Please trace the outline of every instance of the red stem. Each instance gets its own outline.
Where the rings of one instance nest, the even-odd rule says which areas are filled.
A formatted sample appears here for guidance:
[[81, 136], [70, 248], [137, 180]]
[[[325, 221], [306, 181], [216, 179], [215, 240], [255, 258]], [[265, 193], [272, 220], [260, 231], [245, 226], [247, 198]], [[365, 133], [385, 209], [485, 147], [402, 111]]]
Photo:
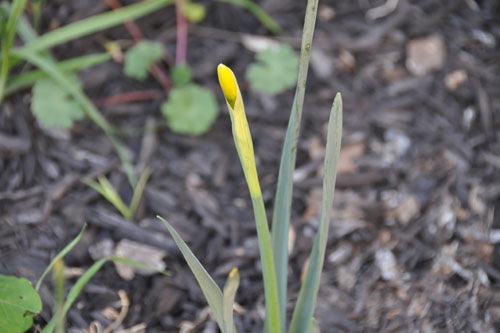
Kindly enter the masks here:
[[182, 10], [182, 5], [183, 7], [184, 0], [176, 0], [176, 12], [177, 28], [176, 33], [177, 31], [176, 40], [176, 65], [180, 65], [186, 63], [187, 46], [188, 34], [188, 27], [186, 18]]
[[119, 94], [94, 100], [94, 104], [98, 106], [108, 106], [113, 105], [124, 104], [132, 102], [136, 102], [155, 99], [164, 97], [164, 92], [160, 90], [145, 90], [143, 91], [133, 91]]

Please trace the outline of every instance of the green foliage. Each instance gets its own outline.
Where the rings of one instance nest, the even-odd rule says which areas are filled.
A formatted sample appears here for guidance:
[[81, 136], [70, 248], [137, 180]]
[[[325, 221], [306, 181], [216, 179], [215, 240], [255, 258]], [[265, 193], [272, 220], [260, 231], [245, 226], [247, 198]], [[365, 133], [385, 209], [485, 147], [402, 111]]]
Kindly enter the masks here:
[[126, 204], [110, 182], [105, 176], [98, 177], [98, 181], [87, 180], [86, 184], [98, 192], [116, 208], [122, 215], [126, 219], [130, 219], [134, 217], [136, 213], [143, 193], [151, 172], [148, 168], [142, 174], [133, 191], [133, 195], [129, 205]]
[[[46, 78], [37, 80], [33, 88], [32, 100], [31, 105], [33, 113], [39, 123], [47, 127], [54, 128], [69, 128], [73, 126], [74, 122], [81, 119], [86, 115], [81, 105], [68, 92], [63, 89], [55, 82], [51, 79]], [[79, 85], [75, 76], [72, 79], [76, 85]]]
[[192, 2], [191, 0], [185, 0], [182, 5], [181, 9], [183, 13], [187, 20], [193, 23], [197, 23], [201, 21], [206, 15], [206, 11], [205, 7], [201, 4]]
[[324, 261], [330, 223], [331, 209], [333, 204], [335, 184], [340, 152], [342, 132], [342, 100], [340, 94], [337, 94], [334, 100], [330, 114], [328, 129], [326, 149], [326, 154], [324, 164], [323, 189], [323, 193], [320, 217], [320, 223], [311, 252], [307, 269], [301, 288], [290, 326], [290, 333], [299, 333], [306, 332], [313, 327], [313, 316], [319, 287], [319, 283]]
[[42, 308], [41, 300], [37, 292], [33, 287], [30, 281], [24, 278], [20, 278], [12, 276], [0, 275], [0, 325], [2, 332], [21, 333], [29, 329], [33, 323], [33, 316], [40, 312]]
[[125, 55], [125, 62], [124, 73], [128, 76], [139, 80], [143, 80], [147, 78], [149, 69], [151, 65], [160, 60], [164, 55], [165, 51], [161, 43], [149, 41], [141, 41], [128, 50]]
[[278, 23], [264, 10], [252, 0], [216, 0], [216, 1], [228, 3], [239, 6], [247, 10], [253, 14], [268, 30], [275, 34], [281, 34], [282, 30]]
[[193, 84], [188, 84], [181, 87], [172, 89], [169, 98], [162, 106], [162, 111], [167, 120], [169, 127], [175, 132], [180, 134], [199, 135], [203, 134], [208, 131], [218, 115], [218, 108], [216, 100], [211, 91]]
[[211, 309], [214, 317], [222, 331], [226, 333], [225, 328], [223, 310], [223, 302], [224, 304], [223, 294], [221, 290], [190, 249], [173, 227], [165, 220], [159, 216], [157, 216], [165, 225], [172, 236], [174, 240], [194, 275]]
[[171, 72], [171, 78], [173, 82], [174, 86], [179, 87], [183, 86], [191, 82], [192, 76], [190, 67], [186, 64], [181, 64], [183, 65], [178, 65], [173, 68]]
[[249, 66], [246, 73], [246, 77], [250, 82], [251, 88], [257, 91], [266, 92], [270, 94], [277, 94], [295, 86], [297, 78], [297, 74], [299, 63], [299, 58], [293, 49], [285, 44], [278, 47], [268, 49], [257, 54], [256, 58], [257, 62]]

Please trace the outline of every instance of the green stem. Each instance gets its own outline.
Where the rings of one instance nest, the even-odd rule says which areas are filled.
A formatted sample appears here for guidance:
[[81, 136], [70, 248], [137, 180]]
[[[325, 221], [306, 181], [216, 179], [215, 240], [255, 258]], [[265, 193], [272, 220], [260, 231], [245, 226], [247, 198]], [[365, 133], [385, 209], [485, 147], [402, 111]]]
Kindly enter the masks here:
[[[318, 0], [309, 0], [307, 5], [304, 23], [300, 58], [297, 85], [293, 104], [287, 130], [281, 158], [272, 224], [272, 236], [273, 252], [275, 256], [275, 269], [277, 273], [277, 279], [281, 313], [282, 318], [286, 317], [287, 294], [288, 250], [288, 236], [290, 221], [291, 203], [293, 187], [293, 171], [295, 167], [297, 146], [304, 100], [309, 63], [317, 13]], [[282, 331], [286, 331], [285, 321], [283, 321]]]
[[265, 332], [272, 333], [278, 333], [282, 332], [282, 319], [280, 313], [280, 306], [278, 296], [278, 292], [275, 268], [270, 234], [264, 205], [262, 195], [259, 196], [251, 197], [256, 222], [256, 226], [262, 266], [265, 293], [266, 323]]
[[1, 53], [2, 57], [1, 61], [0, 78], [0, 104], [4, 97], [7, 79], [9, 74], [10, 68], [10, 59], [9, 54], [14, 42], [15, 37], [17, 30], [17, 24], [24, 8], [26, 4], [26, 0], [17, 0], [13, 3], [9, 17], [9, 18], [4, 27], [5, 28], [4, 33], [6, 34], [2, 36], [2, 51]]

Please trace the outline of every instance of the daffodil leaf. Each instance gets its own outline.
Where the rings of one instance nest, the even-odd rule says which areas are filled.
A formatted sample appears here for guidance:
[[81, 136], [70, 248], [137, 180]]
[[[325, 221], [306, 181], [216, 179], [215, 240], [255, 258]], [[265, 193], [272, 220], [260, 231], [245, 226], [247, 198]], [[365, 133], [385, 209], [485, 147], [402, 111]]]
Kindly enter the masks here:
[[211, 91], [194, 84], [188, 84], [181, 87], [173, 88], [170, 92], [169, 99], [162, 105], [162, 111], [167, 120], [169, 126], [175, 133], [194, 135], [201, 135], [208, 131], [215, 120], [219, 112], [215, 98]]
[[295, 86], [296, 82], [299, 62], [299, 58], [293, 49], [287, 45], [281, 45], [281, 46], [270, 48], [257, 54], [256, 58], [257, 62], [250, 65], [247, 70], [246, 75], [246, 79], [250, 81], [251, 88], [256, 91], [265, 92], [272, 94], [277, 94]]
[[[33, 114], [39, 123], [50, 128], [68, 128], [72, 127], [75, 121], [82, 119], [86, 115], [80, 103], [73, 98], [67, 91], [63, 89], [52, 79], [46, 78], [37, 81], [33, 87], [32, 102], [31, 106]], [[72, 81], [78, 83], [77, 77], [72, 77]]]
[[164, 55], [164, 49], [161, 43], [149, 41], [141, 41], [125, 53], [125, 62], [124, 73], [128, 76], [140, 80], [147, 79], [148, 71], [152, 64], [161, 59]]

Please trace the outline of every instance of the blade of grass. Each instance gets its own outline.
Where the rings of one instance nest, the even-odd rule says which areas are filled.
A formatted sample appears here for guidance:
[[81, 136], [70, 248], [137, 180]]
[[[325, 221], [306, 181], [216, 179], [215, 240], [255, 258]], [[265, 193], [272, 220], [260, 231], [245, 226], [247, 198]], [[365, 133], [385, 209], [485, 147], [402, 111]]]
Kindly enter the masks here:
[[126, 21], [132, 20], [158, 10], [162, 7], [173, 3], [173, 0], [157, 0], [153, 1], [145, 1], [125, 7], [121, 9], [101, 14], [85, 19], [79, 21], [54, 30], [39, 37], [26, 44], [22, 49], [32, 51], [39, 51], [48, 49], [52, 47], [86, 35], [106, 29], [122, 23]]
[[235, 299], [235, 297], [240, 281], [239, 273], [237, 268], [233, 268], [229, 274], [228, 278], [223, 290], [223, 312], [224, 320], [226, 327], [226, 333], [236, 333], [233, 316], [233, 310]]
[[137, 184], [134, 189], [132, 198], [129, 207], [131, 214], [130, 218], [132, 218], [135, 214], [139, 205], [141, 199], [148, 180], [151, 174], [151, 170], [147, 167], [143, 172], [137, 183]]
[[305, 277], [299, 293], [299, 297], [295, 308], [293, 314], [290, 326], [290, 333], [300, 333], [309, 332], [312, 324], [313, 317], [319, 286], [320, 277], [324, 261], [330, 223], [330, 219], [333, 202], [337, 168], [341, 144], [342, 126], [342, 102], [340, 94], [337, 94], [334, 100], [328, 125], [328, 129], [323, 181], [323, 194], [320, 218], [320, 224], [311, 253]]
[[65, 325], [63, 313], [64, 299], [65, 280], [64, 275], [64, 263], [62, 259], [58, 259], [55, 264], [53, 272], [54, 290], [55, 297], [56, 301], [54, 318], [56, 318], [56, 333], [64, 333], [64, 329]]
[[115, 207], [125, 219], [130, 219], [131, 215], [129, 207], [125, 203], [120, 196], [116, 191], [113, 186], [105, 176], [98, 177], [98, 181], [94, 181], [90, 180], [85, 182], [85, 184], [93, 189], [99, 193]]
[[[102, 53], [98, 54], [86, 55], [57, 63], [57, 67], [63, 72], [73, 72], [102, 63], [110, 59], [111, 55], [108, 53]], [[30, 87], [38, 80], [47, 77], [47, 74], [41, 70], [32, 70], [12, 77], [8, 80], [6, 89], [5, 90], [5, 96], [26, 88]]]
[[86, 228], [86, 224], [85, 224], [80, 231], [76, 237], [65, 247], [58, 253], [47, 267], [37, 282], [35, 288], [38, 291], [44, 279], [54, 266], [57, 261], [62, 259], [67, 253], [73, 249], [80, 240]]
[[26, 4], [26, 0], [15, 0], [11, 8], [9, 17], [5, 25], [5, 31], [3, 31], [5, 35], [0, 37], [2, 38], [1, 49], [2, 59], [0, 69], [0, 104], [3, 99], [5, 95], [5, 91], [7, 79], [9, 74], [11, 64], [9, 54], [14, 42], [17, 30], [17, 25]]
[[173, 227], [165, 220], [161, 217], [157, 216], [165, 225], [172, 236], [179, 249], [183, 255], [187, 263], [194, 275], [206, 299], [221, 330], [225, 333], [225, 328], [223, 310], [223, 295], [221, 290], [197, 258], [192, 252]]
[[258, 5], [254, 2], [249, 0], [216, 0], [222, 2], [233, 4], [242, 7], [250, 12], [270, 31], [274, 34], [281, 34], [282, 30], [278, 23], [265, 11]]
[[[286, 314], [287, 294], [288, 252], [288, 235], [290, 222], [292, 193], [293, 191], [293, 171], [295, 167], [296, 159], [297, 144], [300, 130], [300, 126], [306, 86], [310, 55], [317, 13], [318, 0], [309, 0], [307, 5], [303, 30], [301, 50], [297, 84], [294, 100], [287, 129], [281, 157], [277, 188], [275, 196], [272, 223], [272, 240], [279, 295], [281, 314], [284, 319]], [[282, 331], [287, 329], [284, 321]]]
[[[92, 277], [96, 274], [105, 263], [109, 261], [119, 262], [135, 267], [142, 269], [149, 268], [148, 266], [139, 262], [132, 260], [124, 258], [116, 257], [110, 257], [108, 258], [104, 258], [97, 261], [79, 278], [75, 284], [71, 289], [68, 294], [64, 303], [61, 315], [64, 317], [77, 298], [80, 294], [83, 289], [88, 283]], [[54, 316], [45, 327], [41, 333], [53, 333], [56, 323], [56, 316]]]

